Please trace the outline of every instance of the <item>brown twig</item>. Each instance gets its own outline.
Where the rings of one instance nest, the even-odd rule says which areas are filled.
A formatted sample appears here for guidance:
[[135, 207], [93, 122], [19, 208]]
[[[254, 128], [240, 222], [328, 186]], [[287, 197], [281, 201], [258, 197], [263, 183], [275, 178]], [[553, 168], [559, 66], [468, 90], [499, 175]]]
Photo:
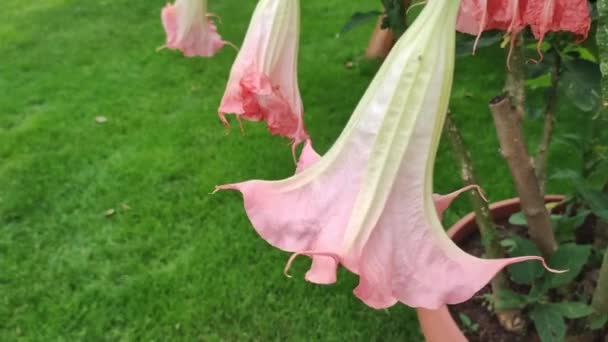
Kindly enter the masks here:
[[[504, 257], [504, 253], [499, 241], [496, 229], [487, 203], [477, 190], [472, 190], [467, 193], [469, 193], [471, 202], [476, 215], [475, 218], [479, 228], [485, 253], [490, 258], [500, 258]], [[458, 165], [460, 171], [460, 175], [465, 185], [478, 185], [475, 175], [474, 169], [468, 149], [467, 149], [451, 112], [446, 115], [445, 127], [444, 131], [449, 142], [455, 159]]]
[[524, 38], [522, 34], [519, 34], [512, 39], [516, 39], [513, 48], [510, 58], [508, 62], [509, 67], [505, 84], [503, 91], [509, 96], [512, 104], [515, 108], [520, 118], [523, 118], [525, 114], [525, 69]]
[[[475, 219], [480, 232], [482, 245], [486, 256], [490, 258], [504, 258], [504, 252], [499, 240], [498, 232], [491, 216], [488, 204], [477, 190], [470, 190], [469, 195], [475, 214]], [[454, 157], [461, 172], [461, 177], [465, 185], [477, 185], [473, 164], [468, 150], [458, 129], [457, 125], [452, 116], [451, 112], [447, 113], [444, 131], [452, 149]], [[495, 312], [502, 327], [506, 330], [512, 332], [522, 332], [526, 326], [526, 321], [522, 315], [521, 310], [504, 310], [496, 309]], [[501, 306], [500, 299], [496, 294], [500, 293], [502, 289], [508, 288], [508, 281], [504, 273], [500, 272], [492, 279], [491, 284], [492, 291], [496, 308]]]
[[516, 189], [521, 201], [522, 209], [528, 224], [530, 237], [546, 258], [555, 251], [557, 245], [551, 224], [550, 217], [540, 190], [531, 159], [526, 149], [520, 124], [521, 118], [516, 108], [511, 105], [511, 101], [506, 97], [500, 96], [490, 101], [490, 107], [494, 120], [502, 154], [506, 160], [512, 174]]
[[561, 58], [556, 52], [555, 57], [556, 59], [551, 71], [551, 87], [547, 105], [544, 114], [544, 120], [542, 137], [534, 164], [541, 194], [541, 195], [545, 195], [545, 187], [547, 172], [548, 149], [551, 142], [554, 125], [554, 117], [558, 102], [558, 92], [557, 88], [560, 80]]
[[[596, 36], [600, 60], [600, 69], [602, 72], [602, 106], [597, 116], [597, 120], [596, 124], [604, 124], [608, 123], [608, 0], [598, 0], [597, 3], [599, 18]], [[608, 313], [608, 249], [604, 256], [603, 262], [600, 268], [600, 277], [592, 299], [592, 306], [597, 313]], [[604, 192], [608, 192], [608, 183], [604, 188]]]
[[608, 314], [608, 250], [605, 251], [604, 257], [602, 266], [600, 270], [599, 280], [592, 299], [592, 306], [594, 310], [597, 314]]

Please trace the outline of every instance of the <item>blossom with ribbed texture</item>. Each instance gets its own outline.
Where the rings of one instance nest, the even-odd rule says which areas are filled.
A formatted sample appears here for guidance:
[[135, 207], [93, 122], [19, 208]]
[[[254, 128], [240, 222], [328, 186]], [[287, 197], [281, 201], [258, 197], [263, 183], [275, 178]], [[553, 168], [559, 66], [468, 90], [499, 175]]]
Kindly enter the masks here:
[[253, 15], [242, 46], [232, 67], [226, 89], [219, 108], [220, 119], [226, 124], [228, 124], [224, 114], [233, 113], [238, 117], [253, 121], [265, 121], [270, 132], [292, 139], [294, 147], [308, 138], [303, 121], [303, 107], [297, 80], [297, 59], [299, 39], [299, 27], [300, 15], [299, 0], [259, 0]]

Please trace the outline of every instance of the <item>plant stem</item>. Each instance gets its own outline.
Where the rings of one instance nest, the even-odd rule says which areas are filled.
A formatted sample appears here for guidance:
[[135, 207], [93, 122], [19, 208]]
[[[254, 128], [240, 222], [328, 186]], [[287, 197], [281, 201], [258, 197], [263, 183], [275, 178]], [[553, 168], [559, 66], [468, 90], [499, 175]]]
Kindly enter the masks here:
[[[608, 0], [598, 0], [597, 3], [599, 18], [596, 37], [598, 46], [600, 61], [600, 69], [602, 73], [602, 105], [598, 115], [598, 124], [604, 123], [608, 122]], [[599, 280], [592, 299], [592, 305], [597, 314], [608, 314], [608, 249], [604, 256], [603, 262], [599, 272], [600, 272]], [[608, 190], [608, 184], [604, 191]]]
[[[499, 237], [489, 210], [489, 206], [478, 191], [473, 190], [468, 192], [475, 214], [475, 219], [481, 236], [481, 240], [485, 255], [490, 258], [504, 258], [504, 253], [503, 248], [500, 244]], [[455, 158], [461, 173], [461, 177], [465, 185], [477, 185], [473, 164], [468, 150], [458, 129], [457, 125], [452, 116], [451, 112], [447, 113], [444, 132], [451, 146]], [[495, 311], [500, 323], [507, 331], [516, 332], [523, 331], [526, 325], [520, 310], [500, 310], [496, 309]], [[501, 306], [498, 294], [503, 289], [508, 288], [508, 281], [504, 273], [500, 272], [491, 280], [491, 286], [496, 308]]]
[[592, 302], [592, 306], [595, 312], [599, 314], [608, 314], [608, 250], [604, 253], [603, 263], [600, 272], [598, 283], [593, 296]]
[[548, 211], [545, 206], [544, 198], [541, 193], [532, 163], [524, 142], [524, 138], [520, 127], [521, 117], [517, 109], [512, 106], [509, 98], [501, 96], [490, 101], [490, 107], [494, 120], [501, 148], [501, 153], [506, 160], [510, 169], [526, 220], [528, 224], [530, 237], [540, 250], [545, 258], [549, 256], [555, 251], [557, 246]]
[[555, 236], [551, 224], [549, 212], [546, 208], [543, 196], [530, 155], [528, 153], [521, 128], [521, 121], [524, 117], [525, 99], [525, 68], [524, 37], [520, 34], [512, 38], [516, 40], [509, 62], [506, 83], [504, 89], [507, 97], [498, 97], [489, 102], [501, 147], [501, 151], [509, 166], [521, 204], [522, 209], [529, 227], [529, 235], [545, 257], [550, 256], [557, 247]]
[[[477, 190], [470, 190], [469, 194], [473, 209], [476, 215], [475, 218], [480, 231], [485, 254], [490, 258], [500, 258], [504, 257], [504, 253], [499, 241], [494, 222], [493, 222], [488, 205]], [[459, 168], [461, 177], [465, 185], [477, 185], [474, 169], [468, 149], [467, 149], [451, 112], [446, 115], [445, 127], [444, 131], [447, 137]]]
[[545, 188], [547, 169], [547, 163], [548, 151], [552, 136], [554, 125], [554, 115], [557, 107], [558, 99], [558, 87], [560, 78], [561, 58], [558, 53], [555, 53], [556, 60], [552, 67], [551, 76], [551, 87], [547, 105], [545, 109], [543, 131], [541, 140], [535, 162], [535, 168], [541, 194], [541, 195], [545, 195]]
[[525, 64], [524, 43], [524, 39], [523, 35], [519, 34], [511, 38], [516, 39], [511, 56], [509, 61], [507, 61], [509, 67], [505, 84], [504, 91], [509, 97], [519, 116], [519, 117], [523, 119], [525, 111]]

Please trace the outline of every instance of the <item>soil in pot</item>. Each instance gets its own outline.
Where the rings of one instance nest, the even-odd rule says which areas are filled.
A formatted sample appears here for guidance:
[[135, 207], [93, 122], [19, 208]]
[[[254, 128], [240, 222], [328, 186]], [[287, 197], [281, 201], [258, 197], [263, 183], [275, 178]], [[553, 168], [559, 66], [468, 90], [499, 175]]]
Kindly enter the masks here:
[[[529, 321], [523, 334], [511, 333], [502, 328], [493, 312], [488, 308], [488, 304], [483, 295], [491, 293], [489, 284], [479, 292], [475, 297], [468, 301], [457, 305], [449, 306], [450, 313], [470, 342], [531, 342], [540, 341], [534, 330], [533, 323]], [[608, 326], [601, 330], [592, 332], [585, 330], [584, 320], [567, 320], [569, 341], [577, 341], [603, 342], [608, 341]], [[590, 297], [597, 281], [598, 270], [587, 266], [579, 276], [569, 295], [576, 294]], [[476, 232], [458, 245], [465, 251], [481, 258], [483, 251], [479, 233]], [[576, 242], [582, 244], [588, 244], [593, 241], [595, 220], [589, 219], [577, 230]], [[526, 228], [509, 224], [507, 219], [497, 222], [499, 227], [503, 227], [505, 231], [525, 236]], [[551, 295], [551, 302], [559, 302], [569, 300], [555, 290]], [[526, 286], [514, 285], [510, 289], [525, 295], [530, 289]], [[467, 316], [473, 324], [478, 324], [473, 330], [470, 325], [465, 325], [460, 317], [461, 313]]]

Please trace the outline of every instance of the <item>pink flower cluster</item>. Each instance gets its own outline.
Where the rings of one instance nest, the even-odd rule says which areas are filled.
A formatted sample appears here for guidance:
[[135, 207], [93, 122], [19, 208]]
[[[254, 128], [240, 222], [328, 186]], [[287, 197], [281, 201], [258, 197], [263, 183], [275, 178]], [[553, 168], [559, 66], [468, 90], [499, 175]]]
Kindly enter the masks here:
[[462, 0], [457, 23], [457, 30], [464, 33], [480, 36], [483, 31], [492, 30], [502, 30], [514, 35], [522, 31], [526, 26], [530, 27], [534, 35], [539, 41], [539, 49], [542, 42], [548, 32], [568, 31], [573, 33], [583, 40], [587, 37], [591, 24], [587, 0]]
[[[227, 124], [226, 114], [235, 114], [239, 120], [264, 121], [271, 133], [291, 139], [294, 156], [296, 146], [304, 142], [294, 177], [278, 181], [255, 180], [218, 186], [217, 190], [237, 190], [243, 194], [245, 210], [253, 226], [261, 237], [276, 248], [294, 253], [288, 264], [299, 254], [312, 257], [312, 264], [305, 277], [310, 283], [329, 284], [335, 282], [337, 267], [342, 265], [359, 276], [359, 284], [354, 291], [355, 295], [372, 308], [384, 308], [400, 302], [417, 307], [434, 308], [467, 300], [490, 281], [495, 274], [509, 264], [542, 258], [528, 257], [489, 260], [477, 258], [464, 252], [447, 237], [440, 221], [441, 215], [455, 197], [471, 187], [443, 196], [432, 193], [433, 165], [449, 100], [454, 63], [454, 29], [478, 35], [485, 30], [498, 29], [517, 34], [528, 24], [541, 41], [548, 31], [567, 30], [586, 38], [589, 27], [589, 14], [584, 0], [463, 0], [459, 9], [458, 0], [432, 0], [397, 44], [374, 79], [338, 140], [322, 158], [315, 152], [303, 122], [303, 107], [297, 80], [300, 8], [299, 0], [259, 0], [241, 48], [232, 67], [225, 92], [218, 110], [221, 121]], [[177, 0], [175, 5], [168, 4], [162, 11], [162, 19], [167, 35], [167, 47], [180, 50], [187, 56], [212, 56], [224, 45], [207, 10], [207, 0]]]

